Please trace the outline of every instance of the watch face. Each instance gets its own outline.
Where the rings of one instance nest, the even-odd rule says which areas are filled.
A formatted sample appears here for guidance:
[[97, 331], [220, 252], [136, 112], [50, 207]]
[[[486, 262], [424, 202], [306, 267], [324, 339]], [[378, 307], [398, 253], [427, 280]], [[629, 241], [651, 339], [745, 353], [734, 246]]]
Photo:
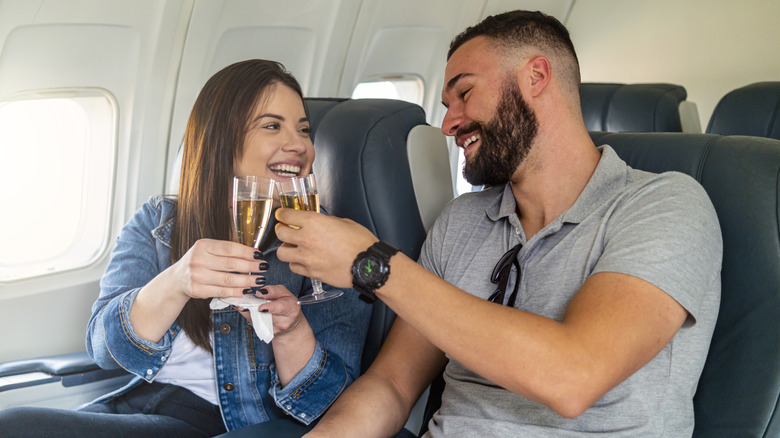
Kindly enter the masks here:
[[376, 278], [382, 274], [382, 267], [381, 262], [377, 259], [373, 257], [369, 256], [362, 260], [358, 267], [358, 274], [363, 281], [369, 283]]

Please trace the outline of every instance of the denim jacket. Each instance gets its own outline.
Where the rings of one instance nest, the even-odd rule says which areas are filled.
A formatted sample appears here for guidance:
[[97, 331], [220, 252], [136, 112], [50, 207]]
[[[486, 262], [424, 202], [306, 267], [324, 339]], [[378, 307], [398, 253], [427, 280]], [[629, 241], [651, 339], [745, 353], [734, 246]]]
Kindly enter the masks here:
[[[214, 362], [219, 403], [226, 428], [231, 430], [289, 415], [308, 425], [321, 415], [337, 397], [359, 375], [361, 357], [372, 307], [359, 300], [357, 291], [347, 290], [340, 298], [302, 307], [303, 313], [315, 333], [316, 343], [315, 352], [303, 370], [282, 388], [275, 368], [272, 346], [258, 339], [244, 317], [230, 308], [212, 311]], [[150, 199], [122, 229], [101, 282], [100, 296], [94, 304], [88, 326], [86, 343], [89, 355], [100, 366], [108, 369], [121, 367], [137, 376], [125, 387], [94, 402], [122, 394], [143, 381], [152, 382], [171, 353], [173, 339], [182, 328], [175, 322], [159, 342], [150, 342], [137, 336], [129, 320], [130, 309], [139, 290], [161, 272], [170, 266], [170, 239], [176, 212], [175, 198], [157, 196]], [[287, 264], [276, 259], [274, 244], [263, 257], [271, 265], [265, 276], [269, 285], [280, 284], [285, 286], [295, 295], [311, 294], [311, 281], [290, 271]]]

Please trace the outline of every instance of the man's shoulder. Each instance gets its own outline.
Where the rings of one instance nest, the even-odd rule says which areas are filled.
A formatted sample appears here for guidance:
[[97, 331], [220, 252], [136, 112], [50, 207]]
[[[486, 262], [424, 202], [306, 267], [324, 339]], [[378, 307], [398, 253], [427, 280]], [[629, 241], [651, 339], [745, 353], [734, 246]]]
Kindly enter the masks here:
[[468, 192], [458, 196], [450, 202], [451, 209], [461, 211], [466, 210], [483, 211], [488, 207], [493, 204], [500, 201], [504, 192], [505, 186], [495, 186], [472, 192]]
[[459, 234], [466, 227], [474, 227], [485, 219], [489, 217], [491, 211], [498, 211], [501, 203], [504, 187], [492, 187], [483, 190], [461, 194], [446, 205], [437, 219], [429, 234], [435, 238], [440, 238], [452, 232]]
[[698, 181], [689, 175], [678, 171], [669, 171], [657, 174], [633, 169], [633, 182], [639, 190], [646, 192], [655, 196], [685, 198], [702, 202], [709, 203], [710, 199], [703, 187]]

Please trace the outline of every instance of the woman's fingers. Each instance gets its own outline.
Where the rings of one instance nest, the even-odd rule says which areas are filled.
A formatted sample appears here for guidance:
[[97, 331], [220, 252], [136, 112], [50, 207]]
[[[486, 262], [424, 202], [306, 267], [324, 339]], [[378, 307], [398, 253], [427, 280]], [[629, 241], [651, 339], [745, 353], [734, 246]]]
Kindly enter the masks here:
[[265, 277], [261, 274], [268, 270], [269, 264], [260, 258], [262, 254], [252, 248], [233, 242], [208, 239], [201, 239], [194, 244], [181, 260], [177, 262], [177, 270], [182, 290], [192, 297], [198, 298], [221, 297], [239, 297], [247, 293], [251, 293], [251, 288], [265, 285], [266, 281]]
[[303, 317], [300, 307], [295, 296], [291, 294], [286, 287], [279, 285], [275, 285], [264, 288], [268, 292], [264, 295], [256, 294], [269, 301], [259, 306], [258, 310], [262, 312], [268, 312], [273, 316], [272, 320], [274, 329], [274, 334], [278, 336], [294, 329], [301, 321]]
[[193, 262], [207, 267], [213, 270], [229, 272], [261, 272], [268, 269], [268, 264], [262, 258], [262, 253], [250, 247], [234, 242], [213, 240], [209, 239], [201, 239], [194, 244], [192, 248], [187, 252], [192, 252]]

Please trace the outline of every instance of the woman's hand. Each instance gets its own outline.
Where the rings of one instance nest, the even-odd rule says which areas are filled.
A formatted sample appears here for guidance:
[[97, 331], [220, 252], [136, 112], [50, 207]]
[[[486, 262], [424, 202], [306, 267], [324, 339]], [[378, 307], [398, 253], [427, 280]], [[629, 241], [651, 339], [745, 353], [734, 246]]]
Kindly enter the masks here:
[[[256, 296], [266, 299], [267, 303], [258, 306], [259, 311], [270, 313], [272, 317], [274, 336], [272, 343], [275, 363], [281, 386], [285, 386], [303, 369], [314, 353], [316, 342], [313, 332], [302, 312], [298, 300], [285, 286], [279, 285], [265, 287], [257, 292]], [[236, 308], [244, 317], [251, 321], [249, 310]]]
[[[295, 296], [284, 286], [280, 285], [272, 285], [263, 288], [255, 294], [258, 297], [268, 300], [269, 302], [259, 306], [258, 311], [265, 312], [272, 314], [273, 327], [275, 339], [286, 334], [291, 332], [301, 324], [305, 319]], [[234, 307], [251, 323], [251, 319], [248, 310], [235, 306]]]
[[248, 288], [265, 285], [265, 277], [259, 275], [268, 269], [268, 264], [261, 259], [262, 254], [250, 247], [234, 242], [209, 239], [201, 239], [196, 242], [181, 259], [171, 266], [171, 273], [180, 292], [191, 298], [230, 297], [241, 297]]
[[364, 251], [378, 240], [370, 231], [354, 221], [320, 214], [313, 212], [281, 208], [276, 211], [276, 217], [279, 222], [275, 229], [278, 238], [285, 243], [277, 251], [277, 256], [281, 261], [289, 262], [291, 271], [304, 276], [321, 279], [324, 283], [343, 288], [352, 288], [351, 267], [358, 254]]

